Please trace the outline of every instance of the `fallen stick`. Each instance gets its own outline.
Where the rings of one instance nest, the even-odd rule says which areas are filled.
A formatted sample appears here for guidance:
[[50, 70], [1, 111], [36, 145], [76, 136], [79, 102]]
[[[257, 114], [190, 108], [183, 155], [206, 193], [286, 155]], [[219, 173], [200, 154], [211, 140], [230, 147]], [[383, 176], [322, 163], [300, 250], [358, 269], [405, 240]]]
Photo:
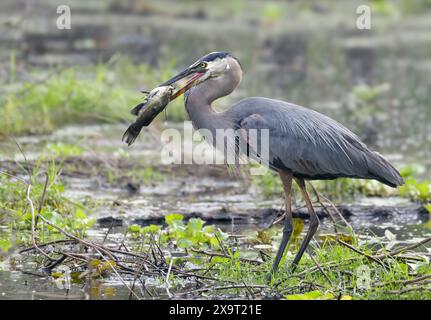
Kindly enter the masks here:
[[[207, 255], [211, 257], [220, 257], [225, 258], [232, 259], [232, 257], [228, 255], [220, 253], [204, 251], [205, 250], [190, 249], [191, 251], [196, 253], [201, 254]], [[240, 261], [259, 265], [263, 263], [262, 261], [246, 258], [238, 258]]]
[[368, 259], [381, 265], [381, 266], [386, 268], [387, 266], [381, 261], [375, 257], [369, 255], [356, 248], [345, 242], [339, 239], [337, 239], [337, 242], [345, 246], [355, 252], [361, 255], [362, 255]]
[[375, 258], [379, 259], [388, 257], [389, 256], [394, 256], [406, 251], [415, 249], [431, 241], [431, 237], [428, 237], [414, 244], [395, 250], [388, 253], [384, 253], [379, 255], [376, 255]]

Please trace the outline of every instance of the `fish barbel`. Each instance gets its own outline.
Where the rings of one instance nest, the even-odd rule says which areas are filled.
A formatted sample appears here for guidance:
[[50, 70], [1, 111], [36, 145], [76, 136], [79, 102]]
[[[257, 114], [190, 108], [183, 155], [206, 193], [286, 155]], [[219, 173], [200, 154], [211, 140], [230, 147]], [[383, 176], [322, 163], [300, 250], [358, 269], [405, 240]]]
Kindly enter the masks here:
[[129, 146], [133, 144], [136, 139], [144, 126], [148, 126], [159, 113], [167, 106], [171, 99], [174, 88], [171, 86], [161, 86], [152, 90], [145, 99], [144, 102], [139, 104], [134, 108], [131, 111], [132, 114], [137, 116], [136, 122], [132, 123], [126, 131], [123, 136], [122, 141], [126, 142]]

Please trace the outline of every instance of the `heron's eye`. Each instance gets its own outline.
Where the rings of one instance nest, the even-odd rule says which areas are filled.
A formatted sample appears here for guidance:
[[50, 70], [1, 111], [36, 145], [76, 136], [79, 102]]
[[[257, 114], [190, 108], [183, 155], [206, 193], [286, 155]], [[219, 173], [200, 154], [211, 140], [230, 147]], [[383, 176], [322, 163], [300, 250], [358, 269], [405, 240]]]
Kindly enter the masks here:
[[199, 67], [203, 69], [207, 67], [209, 65], [205, 62], [201, 62], [203, 63], [200, 63]]

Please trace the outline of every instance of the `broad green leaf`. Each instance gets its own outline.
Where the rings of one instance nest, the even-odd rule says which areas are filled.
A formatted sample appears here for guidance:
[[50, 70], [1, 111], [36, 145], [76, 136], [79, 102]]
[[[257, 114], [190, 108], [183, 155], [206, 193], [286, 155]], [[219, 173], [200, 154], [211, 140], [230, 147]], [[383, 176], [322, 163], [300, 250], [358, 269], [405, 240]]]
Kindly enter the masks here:
[[193, 244], [192, 240], [185, 238], [183, 239], [179, 239], [177, 242], [177, 246], [180, 248], [188, 248], [192, 246]]
[[205, 222], [202, 219], [198, 218], [191, 218], [187, 224], [187, 228], [193, 231], [198, 231], [202, 230], [202, 228]]
[[134, 224], [130, 226], [129, 227], [129, 231], [135, 233], [137, 233], [141, 231], [141, 227], [139, 225], [135, 224]]
[[217, 263], [226, 263], [230, 261], [231, 260], [230, 258], [222, 257], [214, 256], [211, 260], [212, 262]]
[[322, 293], [316, 290], [315, 291], [311, 291], [303, 294], [296, 294], [284, 296], [288, 300], [329, 300], [334, 298], [333, 294], [329, 293]]
[[175, 221], [183, 221], [184, 217], [182, 214], [176, 213], [166, 214], [165, 219], [166, 223], [169, 224], [173, 223]]
[[160, 229], [161, 231], [161, 226], [152, 224], [143, 228], [143, 232], [148, 233], [155, 233], [159, 231]]

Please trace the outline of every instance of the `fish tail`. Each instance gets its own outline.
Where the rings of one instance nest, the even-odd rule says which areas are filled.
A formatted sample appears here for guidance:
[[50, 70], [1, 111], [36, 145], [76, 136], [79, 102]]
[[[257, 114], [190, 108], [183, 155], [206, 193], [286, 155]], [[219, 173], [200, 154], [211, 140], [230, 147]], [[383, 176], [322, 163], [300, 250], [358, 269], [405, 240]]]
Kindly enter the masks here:
[[137, 123], [132, 123], [134, 124], [131, 124], [124, 134], [122, 138], [122, 141], [128, 144], [129, 146], [133, 144], [136, 139], [141, 131], [142, 127], [141, 125]]

